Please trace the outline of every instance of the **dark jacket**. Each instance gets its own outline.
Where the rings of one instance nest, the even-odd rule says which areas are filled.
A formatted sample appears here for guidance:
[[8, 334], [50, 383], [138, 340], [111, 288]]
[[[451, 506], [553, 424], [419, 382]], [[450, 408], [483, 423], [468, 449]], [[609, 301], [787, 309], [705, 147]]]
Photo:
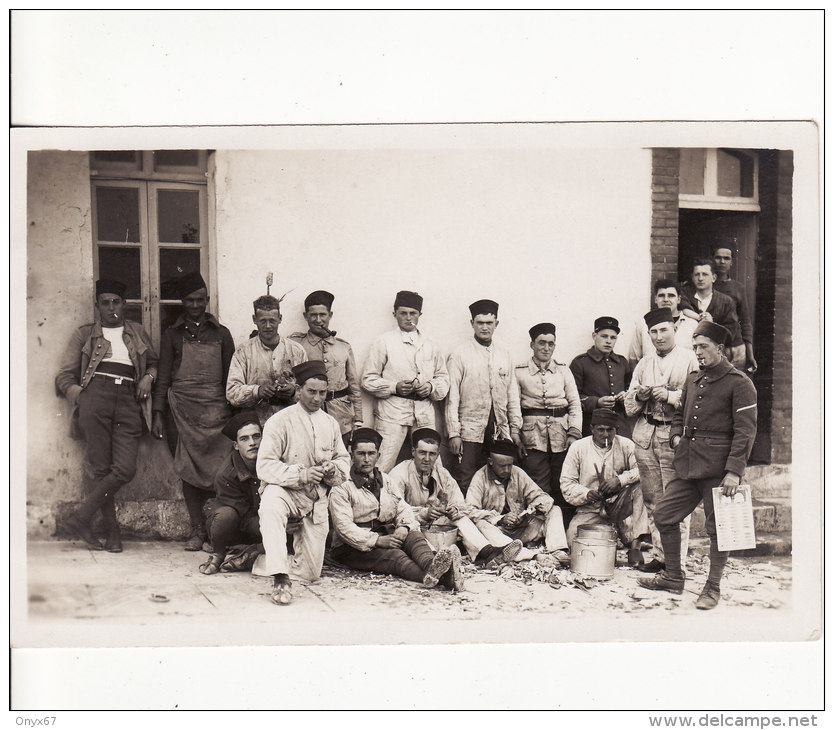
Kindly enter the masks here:
[[[711, 314], [714, 322], [723, 326], [729, 330], [732, 336], [732, 346], [744, 345], [741, 333], [735, 299], [713, 288], [712, 298], [706, 311]], [[696, 291], [691, 284], [686, 284], [682, 288], [679, 310], [690, 309], [698, 311], [697, 301], [694, 297]]]
[[[79, 393], [88, 386], [101, 361], [111, 353], [111, 346], [103, 336], [100, 321], [81, 326], [74, 332], [62, 358], [58, 373], [55, 380], [56, 391], [67, 398], [72, 408], [71, 419], [73, 436], [78, 435], [76, 430], [77, 408], [77, 401]], [[141, 325], [125, 319], [123, 339], [136, 372], [137, 383], [144, 375], [150, 373], [156, 379], [158, 360], [149, 337]], [[147, 427], [151, 429], [151, 400], [149, 399], [141, 404]]]
[[260, 481], [255, 474], [249, 472], [243, 460], [237, 451], [233, 450], [222, 463], [215, 477], [214, 484], [216, 495], [216, 504], [230, 507], [234, 509], [243, 520], [248, 516], [257, 516], [260, 500], [258, 490], [260, 486]]
[[682, 436], [675, 451], [673, 463], [677, 476], [684, 479], [719, 478], [729, 471], [743, 475], [757, 433], [757, 394], [752, 382], [747, 376], [732, 366], [725, 358], [712, 368], [691, 373], [687, 376], [682, 395], [682, 407], [674, 412], [669, 439], [677, 435]]
[[[606, 357], [593, 346], [584, 353], [574, 358], [570, 365], [570, 369], [574, 377], [579, 394], [583, 413], [583, 435], [590, 435], [590, 419], [600, 397], [615, 395], [622, 391], [627, 391], [631, 379], [632, 369], [626, 358], [613, 352]], [[623, 436], [630, 437], [633, 419], [627, 419], [623, 402], [617, 402], [614, 409], [618, 415], [618, 433]]]

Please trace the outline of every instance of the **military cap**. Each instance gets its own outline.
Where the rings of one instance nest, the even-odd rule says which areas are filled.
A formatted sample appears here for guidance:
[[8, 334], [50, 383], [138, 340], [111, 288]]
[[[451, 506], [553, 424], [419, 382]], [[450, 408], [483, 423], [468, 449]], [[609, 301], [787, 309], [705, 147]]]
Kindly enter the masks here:
[[292, 371], [295, 376], [298, 385], [303, 385], [308, 379], [317, 378], [327, 381], [327, 375], [326, 368], [323, 362], [319, 360], [311, 360], [299, 364], [293, 367]]
[[104, 293], [115, 294], [124, 300], [126, 289], [126, 285], [120, 281], [109, 279], [101, 279], [96, 282], [95, 286], [96, 298]]
[[535, 341], [536, 338], [541, 335], [556, 335], [556, 330], [555, 325], [551, 323], [539, 323], [530, 328], [529, 333], [531, 341]]
[[514, 459], [516, 455], [516, 447], [513, 441], [505, 439], [496, 439], [489, 447], [489, 453], [494, 454], [512, 456]]
[[483, 299], [475, 302], [470, 305], [469, 306], [470, 313], [473, 318], [478, 315], [487, 314], [491, 314], [497, 317], [499, 306], [497, 302], [489, 299]]
[[319, 305], [323, 305], [330, 309], [335, 298], [334, 295], [329, 292], [322, 290], [318, 290], [309, 294], [304, 301], [304, 306], [305, 312], [310, 306]]
[[728, 329], [717, 323], [709, 321], [701, 321], [694, 330], [693, 337], [700, 335], [706, 336], [718, 344], [728, 346], [731, 344], [732, 336]]
[[427, 428], [420, 428], [413, 431], [411, 435], [411, 445], [416, 448], [420, 440], [425, 439], [432, 439], [438, 442], [438, 445], [441, 441], [441, 436], [435, 429]]
[[597, 408], [592, 411], [591, 421], [591, 425], [603, 425], [616, 427], [618, 424], [618, 417], [614, 410], [610, 408]]
[[404, 290], [397, 293], [394, 304], [394, 308], [401, 307], [413, 308], [419, 311], [422, 311], [423, 298], [418, 293], [410, 291]]
[[183, 298], [194, 292], [207, 287], [205, 282], [199, 271], [193, 271], [185, 274], [176, 281], [176, 289], [179, 296]]
[[666, 307], [654, 309], [645, 314], [644, 317], [648, 330], [649, 329], [663, 322], [669, 322], [674, 323], [674, 315], [672, 314], [672, 310]]
[[611, 329], [619, 333], [620, 331], [618, 320], [616, 318], [608, 316], [604, 316], [597, 318], [594, 322], [594, 333], [604, 329]]
[[222, 429], [223, 434], [232, 441], [236, 441], [238, 433], [242, 427], [250, 424], [254, 424], [260, 426], [260, 422], [257, 413], [251, 410], [241, 412], [234, 415], [226, 422]]
[[373, 443], [378, 450], [383, 439], [378, 432], [371, 428], [365, 427], [361, 427], [354, 431], [351, 438], [351, 447], [355, 447], [359, 443], [367, 442], [368, 443]]

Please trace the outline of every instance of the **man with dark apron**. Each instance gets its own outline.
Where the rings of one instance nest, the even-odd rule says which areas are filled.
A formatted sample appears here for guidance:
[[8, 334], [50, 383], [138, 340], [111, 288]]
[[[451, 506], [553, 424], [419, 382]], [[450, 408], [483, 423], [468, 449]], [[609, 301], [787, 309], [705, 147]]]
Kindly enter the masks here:
[[221, 432], [231, 413], [225, 397], [225, 383], [235, 346], [230, 331], [206, 310], [209, 300], [206, 284], [198, 271], [182, 276], [177, 285], [185, 312], [162, 334], [159, 377], [153, 390], [153, 436], [158, 439], [166, 438], [174, 460], [174, 468], [182, 482], [182, 491], [190, 521], [190, 531], [184, 549], [194, 551], [202, 549], [207, 536], [203, 515], [203, 504], [213, 493], [214, 476], [230, 450], [230, 442]]

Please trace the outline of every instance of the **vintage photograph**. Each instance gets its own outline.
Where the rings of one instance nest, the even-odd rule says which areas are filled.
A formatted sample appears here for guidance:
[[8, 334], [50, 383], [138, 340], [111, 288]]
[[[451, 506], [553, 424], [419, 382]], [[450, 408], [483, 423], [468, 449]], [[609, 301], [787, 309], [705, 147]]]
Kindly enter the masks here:
[[[554, 125], [511, 124], [195, 130], [189, 147], [156, 130], [69, 131], [25, 152], [27, 424], [24, 597], [12, 635], [31, 646], [367, 644], [593, 640], [681, 640], [708, 619], [711, 640], [809, 639], [814, 635], [819, 584], [797, 596], [793, 434], [795, 271], [797, 190], [812, 189], [816, 131], [807, 124]], [[800, 565], [813, 576], [821, 555], [812, 552]], [[818, 484], [803, 498], [819, 500]]]

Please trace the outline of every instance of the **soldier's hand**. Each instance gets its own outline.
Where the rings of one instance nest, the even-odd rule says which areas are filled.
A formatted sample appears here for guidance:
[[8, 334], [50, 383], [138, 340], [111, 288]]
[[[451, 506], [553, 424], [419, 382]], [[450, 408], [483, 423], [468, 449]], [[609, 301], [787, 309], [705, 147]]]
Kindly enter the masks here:
[[329, 478], [333, 476], [335, 472], [336, 468], [334, 464], [330, 460], [321, 465], [324, 471], [324, 478]]
[[449, 439], [449, 448], [452, 454], [456, 456], [461, 457], [463, 452], [463, 443], [461, 437], [453, 437]]
[[517, 525], [520, 520], [519, 516], [512, 513], [507, 513], [509, 514], [504, 515], [500, 521], [500, 523], [509, 528], [513, 528]]
[[383, 549], [392, 549], [401, 547], [402, 541], [398, 539], [395, 535], [382, 535], [378, 537], [375, 547]]
[[679, 444], [681, 439], [681, 435], [675, 435], [670, 438], [669, 443], [670, 446], [673, 450], [676, 449]]
[[296, 384], [292, 382], [287, 382], [279, 385], [278, 386], [275, 391], [285, 395], [294, 395], [296, 388]]
[[426, 516], [429, 521], [433, 521], [441, 517], [445, 516], [445, 509], [438, 505], [436, 505], [428, 509]]
[[136, 400], [140, 402], [147, 400], [150, 396], [153, 381], [151, 377], [146, 374], [140, 379], [136, 385]]
[[719, 486], [723, 488], [722, 494], [725, 496], [731, 497], [739, 491], [740, 480], [740, 476], [732, 472], [727, 472], [721, 482]]
[[615, 396], [603, 396], [598, 399], [597, 407], [602, 408], [614, 408], [616, 401]]
[[515, 444], [517, 448], [518, 452], [519, 458], [522, 459], [526, 458], [528, 454], [525, 446], [519, 434], [517, 434], [512, 437], [512, 440]]
[[156, 411], [153, 413], [152, 428], [152, 433], [153, 437], [162, 440], [165, 436], [164, 420], [161, 412]]
[[612, 476], [604, 481], [600, 488], [602, 495], [606, 497], [609, 497], [614, 495], [621, 491], [622, 487], [619, 480], [616, 476]]
[[602, 500], [602, 496], [600, 494], [597, 490], [589, 490], [586, 495], [586, 499], [587, 503], [592, 504], [598, 502]]
[[393, 530], [395, 531], [391, 534], [402, 542], [404, 542], [407, 537], [409, 533], [408, 527], [400, 526]]
[[414, 387], [411, 380], [402, 380], [397, 382], [396, 387], [396, 391], [397, 395], [402, 396], [406, 396], [411, 395], [414, 391]]
[[433, 388], [432, 384], [429, 382], [420, 386], [414, 391], [417, 396], [421, 398], [425, 398], [429, 396]]
[[636, 394], [636, 398], [640, 401], [644, 401], [648, 400], [651, 396], [653, 388], [647, 385], [638, 387]]
[[656, 386], [651, 389], [651, 395], [654, 400], [664, 402], [668, 402], [668, 388], [663, 385], [659, 386]]
[[566, 436], [566, 448], [569, 448], [572, 444], [578, 440], [578, 438], [574, 435], [570, 434]]
[[708, 312], [702, 312], [699, 317], [699, 321], [708, 321], [712, 322], [714, 320], [713, 319], [712, 315]]
[[264, 385], [259, 385], [257, 391], [257, 395], [259, 399], [264, 400], [268, 400], [272, 398], [275, 394], [277, 389], [274, 383], [270, 384]]
[[758, 370], [758, 366], [756, 361], [752, 354], [748, 353], [747, 357], [747, 361], [746, 372], [752, 375]]
[[320, 483], [325, 476], [325, 471], [323, 467], [319, 466], [313, 466], [307, 468], [307, 482], [310, 483], [316, 484]]
[[623, 390], [618, 393], [614, 396], [616, 402], [623, 402], [625, 398], [627, 392]]

